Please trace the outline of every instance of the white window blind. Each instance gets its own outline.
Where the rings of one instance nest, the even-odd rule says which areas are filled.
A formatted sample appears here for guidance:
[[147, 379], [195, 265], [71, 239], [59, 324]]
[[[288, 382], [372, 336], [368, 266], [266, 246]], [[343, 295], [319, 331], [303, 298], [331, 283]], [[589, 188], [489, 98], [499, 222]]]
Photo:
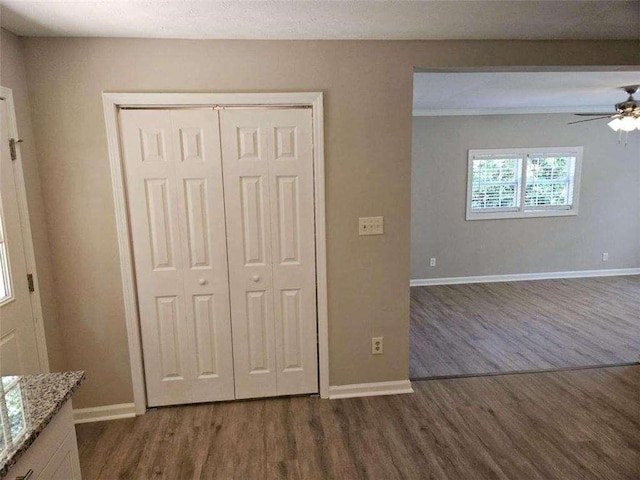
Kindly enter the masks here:
[[576, 158], [575, 156], [558, 154], [538, 154], [527, 156], [527, 166], [525, 196], [525, 207], [562, 208], [570, 208], [573, 202], [573, 188]]
[[509, 150], [469, 150], [468, 161], [467, 220], [570, 215], [576, 215], [582, 147], [554, 147], [552, 148], [521, 148]]
[[519, 207], [520, 199], [521, 167], [522, 159], [513, 155], [505, 155], [501, 156], [480, 156], [473, 159], [472, 172], [472, 208], [476, 210], [509, 211]]

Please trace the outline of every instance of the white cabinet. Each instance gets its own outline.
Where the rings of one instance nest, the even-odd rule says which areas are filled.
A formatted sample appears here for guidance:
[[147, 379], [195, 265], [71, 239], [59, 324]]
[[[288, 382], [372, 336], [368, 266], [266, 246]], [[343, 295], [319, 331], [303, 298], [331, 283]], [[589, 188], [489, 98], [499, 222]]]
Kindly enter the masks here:
[[36, 440], [20, 458], [16, 465], [8, 473], [6, 480], [81, 480], [79, 457], [73, 420], [71, 400], [69, 400], [40, 434]]
[[80, 480], [81, 477], [77, 445], [74, 428], [72, 428], [67, 435], [65, 439], [58, 449], [51, 458], [37, 480]]

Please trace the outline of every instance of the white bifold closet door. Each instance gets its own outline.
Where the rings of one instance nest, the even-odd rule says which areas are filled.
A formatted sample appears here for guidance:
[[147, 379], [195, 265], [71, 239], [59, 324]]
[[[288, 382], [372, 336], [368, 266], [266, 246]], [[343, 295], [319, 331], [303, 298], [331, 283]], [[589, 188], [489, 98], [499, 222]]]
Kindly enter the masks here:
[[121, 110], [120, 120], [138, 297], [148, 405], [152, 406], [317, 392], [317, 350], [312, 122], [310, 109], [235, 109], [218, 112], [212, 109]]
[[124, 110], [120, 111], [121, 131], [135, 264], [148, 404], [152, 406], [234, 399], [234, 385], [223, 189], [220, 150], [218, 115], [214, 110]]
[[317, 351], [312, 122], [311, 109], [228, 109], [220, 112], [225, 204], [226, 211], [236, 398], [244, 398], [317, 392]]

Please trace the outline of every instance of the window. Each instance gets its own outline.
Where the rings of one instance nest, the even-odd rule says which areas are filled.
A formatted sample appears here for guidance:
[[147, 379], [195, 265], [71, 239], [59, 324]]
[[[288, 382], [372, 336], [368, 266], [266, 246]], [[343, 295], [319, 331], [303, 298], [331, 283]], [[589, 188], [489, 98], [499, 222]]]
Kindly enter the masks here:
[[523, 148], [504, 150], [469, 150], [468, 163], [467, 220], [576, 215], [578, 210], [578, 195], [580, 170], [582, 155], [582, 147], [556, 147], [552, 148]]
[[18, 376], [3, 376], [0, 382], [0, 455], [4, 454], [6, 450], [12, 448], [17, 440], [25, 433], [27, 424], [25, 414], [23, 395], [23, 387]]
[[0, 205], [0, 304], [11, 298], [11, 291], [9, 267], [7, 249], [5, 239], [4, 223], [3, 222], [1, 204]]

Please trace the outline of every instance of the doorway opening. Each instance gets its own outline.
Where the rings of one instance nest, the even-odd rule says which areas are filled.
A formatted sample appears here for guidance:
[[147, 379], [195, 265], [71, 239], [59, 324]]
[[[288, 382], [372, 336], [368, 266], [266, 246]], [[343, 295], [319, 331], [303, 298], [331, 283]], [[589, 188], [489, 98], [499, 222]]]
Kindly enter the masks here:
[[640, 131], [618, 132], [607, 124], [622, 115], [618, 104], [628, 98], [623, 87], [640, 84], [640, 72], [627, 69], [564, 71], [462, 70], [421, 70], [414, 73], [412, 188], [412, 267], [410, 321], [410, 379], [498, 374], [637, 363], [640, 347], [640, 218], [637, 213], [640, 208]]

